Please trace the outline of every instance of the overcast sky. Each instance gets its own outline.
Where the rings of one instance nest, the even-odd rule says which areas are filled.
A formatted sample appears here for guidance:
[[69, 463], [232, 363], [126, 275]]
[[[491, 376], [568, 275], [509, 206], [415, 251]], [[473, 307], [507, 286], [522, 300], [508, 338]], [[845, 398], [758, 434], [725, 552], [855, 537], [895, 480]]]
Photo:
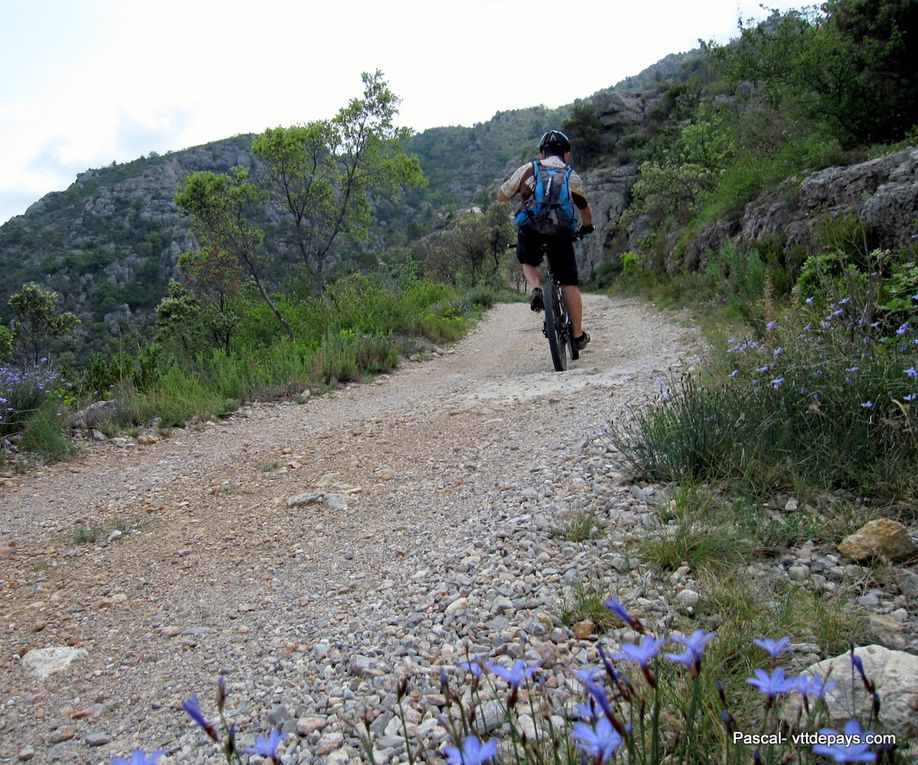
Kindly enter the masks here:
[[[767, 16], [756, 0], [565, 0], [336, 0], [258, 0], [0, 0], [0, 224], [48, 192], [65, 189], [80, 171], [250, 132], [329, 117], [361, 91], [361, 72], [380, 69], [401, 101], [399, 123], [414, 129], [485, 122], [498, 111], [539, 105], [554, 107], [588, 96], [642, 70], [666, 55], [696, 48], [699, 39], [725, 41], [737, 35], [737, 20]], [[783, 10], [804, 4], [778, 0], [766, 4]]]

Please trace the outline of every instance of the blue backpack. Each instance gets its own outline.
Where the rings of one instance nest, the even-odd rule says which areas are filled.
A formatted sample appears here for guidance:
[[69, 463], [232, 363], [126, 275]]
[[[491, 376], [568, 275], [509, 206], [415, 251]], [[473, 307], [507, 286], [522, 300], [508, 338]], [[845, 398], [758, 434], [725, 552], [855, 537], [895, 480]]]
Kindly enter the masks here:
[[533, 194], [524, 202], [514, 219], [517, 226], [545, 236], [559, 236], [572, 237], [576, 231], [577, 225], [569, 184], [572, 168], [568, 164], [561, 168], [542, 165], [537, 159], [532, 162], [534, 185]]

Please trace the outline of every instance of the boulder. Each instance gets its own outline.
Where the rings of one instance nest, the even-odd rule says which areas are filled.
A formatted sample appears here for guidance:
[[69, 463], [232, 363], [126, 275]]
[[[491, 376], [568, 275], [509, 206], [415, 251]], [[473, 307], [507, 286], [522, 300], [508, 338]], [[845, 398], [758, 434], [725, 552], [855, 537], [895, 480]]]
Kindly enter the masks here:
[[839, 552], [856, 561], [861, 561], [876, 557], [882, 557], [892, 560], [904, 559], [915, 553], [917, 549], [907, 530], [902, 524], [887, 518], [880, 518], [869, 522], [853, 534], [845, 538], [837, 547]]
[[[879, 722], [885, 732], [895, 734], [900, 742], [918, 736], [918, 656], [902, 651], [892, 650], [876, 645], [854, 648], [854, 654], [860, 658], [867, 678], [875, 684], [880, 700]], [[839, 730], [846, 720], [856, 717], [865, 723], [869, 719], [872, 699], [863, 686], [861, 678], [852, 665], [850, 652], [822, 661], [807, 668], [805, 674], [822, 678], [827, 675], [838, 684], [825, 694], [832, 726]]]

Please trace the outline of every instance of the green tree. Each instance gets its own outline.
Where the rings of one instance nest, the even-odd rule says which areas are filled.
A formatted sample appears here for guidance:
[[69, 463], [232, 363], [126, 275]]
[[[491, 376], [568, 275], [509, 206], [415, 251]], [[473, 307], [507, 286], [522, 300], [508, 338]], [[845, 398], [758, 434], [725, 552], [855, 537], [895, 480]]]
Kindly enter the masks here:
[[0, 362], [4, 361], [11, 356], [13, 348], [13, 333], [6, 327], [0, 324]]
[[792, 10], [782, 15], [774, 14], [766, 22], [743, 28], [737, 45], [707, 47], [720, 70], [731, 84], [750, 83], [769, 104], [808, 124], [810, 129], [827, 134], [848, 148], [872, 142], [900, 140], [918, 120], [918, 79], [913, 61], [915, 39], [918, 34], [918, 2], [914, 0], [831, 0], [818, 9]]
[[237, 320], [231, 309], [231, 301], [239, 296], [244, 275], [240, 270], [238, 261], [223, 249], [206, 247], [194, 252], [186, 252], [179, 256], [177, 265], [180, 273], [195, 297], [204, 309], [202, 318], [206, 321], [205, 329], [210, 341], [217, 346], [229, 352], [233, 333]]
[[178, 206], [190, 216], [195, 230], [206, 248], [213, 252], [221, 252], [235, 259], [239, 267], [254, 283], [261, 297], [290, 336], [292, 332], [289, 324], [267, 291], [263, 275], [267, 259], [264, 247], [264, 232], [250, 221], [253, 207], [264, 199], [265, 194], [248, 179], [248, 170], [237, 166], [228, 174], [218, 174], [208, 171], [195, 172], [188, 175], [181, 187], [176, 199]]
[[416, 156], [408, 154], [403, 147], [411, 132], [393, 125], [399, 101], [377, 70], [373, 75], [363, 73], [364, 92], [361, 98], [355, 98], [331, 120], [269, 129], [252, 142], [253, 153], [266, 163], [270, 180], [293, 219], [296, 245], [304, 265], [313, 276], [322, 278], [337, 239], [342, 236], [359, 240], [366, 236], [370, 215], [370, 195], [397, 194], [402, 187], [421, 185], [425, 180]]
[[571, 139], [577, 164], [581, 166], [588, 166], [603, 154], [604, 150], [603, 135], [603, 126], [594, 106], [590, 101], [581, 101], [574, 105], [570, 115], [564, 122], [562, 127]]
[[72, 335], [79, 323], [78, 317], [71, 312], [59, 313], [58, 308], [59, 295], [32, 282], [23, 285], [9, 298], [9, 305], [13, 312], [11, 327], [15, 345], [19, 347], [21, 353], [33, 364], [39, 364], [43, 358], [48, 358], [55, 343]]

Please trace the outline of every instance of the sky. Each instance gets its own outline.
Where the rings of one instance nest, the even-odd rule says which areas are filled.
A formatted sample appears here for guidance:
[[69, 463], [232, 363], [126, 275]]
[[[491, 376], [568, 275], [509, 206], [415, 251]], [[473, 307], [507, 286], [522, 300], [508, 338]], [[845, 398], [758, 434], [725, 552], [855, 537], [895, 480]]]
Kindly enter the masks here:
[[[398, 124], [415, 129], [486, 122], [498, 111], [542, 105], [556, 107], [590, 95], [646, 68], [666, 55], [695, 49], [700, 39], [724, 42], [738, 35], [738, 19], [761, 19], [769, 15], [756, 0], [581, 0], [562, 2], [538, 0], [309, 0], [0, 0], [0, 225], [48, 192], [66, 189], [81, 171], [234, 136], [331, 117], [362, 90], [361, 73], [382, 70], [391, 90], [401, 99]], [[773, 0], [766, 5], [783, 11], [805, 3]]]

